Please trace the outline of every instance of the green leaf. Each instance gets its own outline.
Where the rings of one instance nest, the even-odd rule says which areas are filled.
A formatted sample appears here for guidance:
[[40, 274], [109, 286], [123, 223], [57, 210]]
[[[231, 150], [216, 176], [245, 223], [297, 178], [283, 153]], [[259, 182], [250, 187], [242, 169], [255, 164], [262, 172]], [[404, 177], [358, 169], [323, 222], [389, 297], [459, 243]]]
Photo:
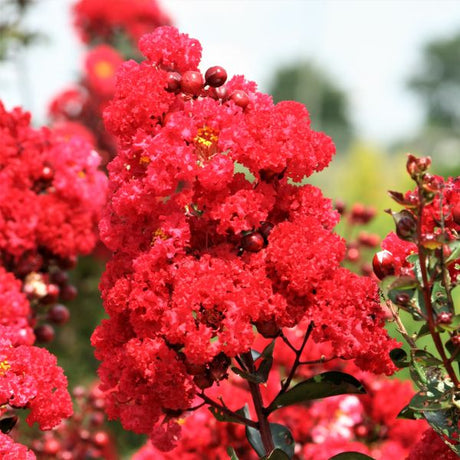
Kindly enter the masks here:
[[444, 344], [452, 357], [455, 353], [455, 356], [454, 361], [460, 362], [460, 351], [457, 351], [460, 346], [460, 345], [457, 345], [453, 344], [452, 340], [450, 339]]
[[437, 411], [430, 411], [424, 412], [424, 416], [432, 428], [439, 434], [440, 434], [446, 444], [458, 455], [460, 455], [460, 444], [457, 444], [458, 440], [458, 425], [460, 421], [460, 411], [455, 407], [449, 409]]
[[264, 459], [269, 460], [290, 460], [290, 458], [283, 450], [276, 448], [278, 449], [274, 449], [268, 457], [264, 457]]
[[417, 339], [421, 338], [422, 337], [430, 334], [430, 330], [428, 324], [429, 323], [424, 323], [417, 334]]
[[423, 415], [415, 411], [408, 406], [410, 405], [406, 405], [399, 413], [397, 416], [398, 419], [416, 420], [424, 417], [423, 416]]
[[402, 368], [408, 367], [410, 364], [407, 353], [401, 348], [396, 348], [392, 350], [391, 350], [389, 354], [391, 359], [395, 365], [397, 367], [401, 369]]
[[[294, 454], [295, 441], [294, 440], [291, 433], [287, 427], [276, 423], [271, 423], [269, 424], [275, 449], [283, 451], [287, 456], [290, 460]], [[251, 445], [260, 457], [266, 456], [266, 454], [259, 430], [248, 426], [246, 428], [246, 436]]]
[[351, 375], [345, 373], [332, 371], [319, 374], [296, 385], [290, 390], [276, 397], [268, 409], [270, 413], [279, 408], [307, 401], [333, 396], [343, 394], [361, 394], [365, 393], [365, 389], [361, 383]]
[[422, 391], [415, 394], [409, 403], [409, 408], [416, 412], [437, 411], [449, 408], [453, 406], [452, 400], [447, 393], [444, 397], [436, 398], [438, 397], [430, 397], [428, 392]]
[[241, 369], [237, 368], [239, 367], [232, 366], [231, 369], [234, 373], [238, 375], [244, 379], [251, 382], [259, 384], [264, 382], [263, 377], [259, 375], [256, 373], [250, 373]]
[[348, 452], [344, 452], [336, 455], [330, 458], [329, 460], [374, 460], [373, 458], [367, 455], [358, 452], [352, 451]]
[[239, 460], [239, 459], [233, 447], [228, 447], [227, 450], [227, 452], [229, 456], [230, 460]]
[[446, 258], [445, 263], [447, 265], [455, 260], [460, 258], [460, 240], [454, 240], [448, 244], [451, 250], [452, 251], [450, 255]]
[[412, 356], [412, 366], [410, 366], [410, 373], [411, 377], [416, 384], [421, 388], [425, 388], [428, 382], [432, 378], [430, 377], [434, 372], [438, 372], [443, 367], [443, 363], [441, 361], [425, 350], [415, 350]]
[[[243, 422], [238, 419], [227, 414], [215, 407], [209, 406], [208, 409], [211, 413], [218, 421], [235, 423], [244, 424]], [[234, 412], [237, 414], [247, 418], [251, 418], [249, 416], [248, 406], [246, 404], [244, 407]]]

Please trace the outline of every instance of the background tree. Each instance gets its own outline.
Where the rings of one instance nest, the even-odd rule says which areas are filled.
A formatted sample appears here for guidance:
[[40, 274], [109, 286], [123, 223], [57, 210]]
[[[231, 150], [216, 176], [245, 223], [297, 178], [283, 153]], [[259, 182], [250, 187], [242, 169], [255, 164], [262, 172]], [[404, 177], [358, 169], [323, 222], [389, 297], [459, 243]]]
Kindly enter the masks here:
[[283, 100], [296, 100], [307, 106], [311, 116], [313, 129], [325, 132], [332, 137], [339, 153], [346, 150], [353, 135], [353, 127], [349, 117], [349, 105], [347, 96], [343, 89], [339, 87], [325, 71], [310, 61], [304, 61], [291, 64], [280, 68], [276, 73], [269, 91], [276, 102]]

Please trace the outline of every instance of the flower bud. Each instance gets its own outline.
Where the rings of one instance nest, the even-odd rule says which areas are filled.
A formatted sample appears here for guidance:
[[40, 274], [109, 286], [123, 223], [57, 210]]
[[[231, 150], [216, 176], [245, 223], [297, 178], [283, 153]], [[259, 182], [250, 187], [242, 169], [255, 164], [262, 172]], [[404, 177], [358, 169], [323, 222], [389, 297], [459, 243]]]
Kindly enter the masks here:
[[256, 327], [259, 333], [265, 338], [275, 338], [280, 334], [281, 330], [274, 320], [270, 320], [268, 321], [259, 321], [253, 324], [256, 326]]
[[51, 325], [47, 324], [44, 324], [34, 329], [34, 333], [38, 342], [45, 343], [49, 343], [53, 341], [55, 336], [55, 332], [54, 329]]
[[265, 243], [264, 239], [261, 233], [257, 232], [253, 232], [246, 235], [242, 238], [241, 243], [241, 247], [245, 250], [251, 252], [259, 252], [263, 247]]
[[376, 253], [373, 258], [372, 264], [375, 275], [381, 280], [390, 275], [394, 275], [395, 271], [395, 261], [392, 253], [386, 250], [384, 250]]
[[230, 98], [235, 104], [243, 109], [244, 109], [248, 106], [249, 102], [249, 98], [246, 92], [245, 92], [241, 90], [235, 90], [230, 96]]
[[416, 235], [417, 231], [417, 222], [415, 216], [407, 210], [404, 210], [399, 213], [394, 213], [393, 215], [396, 225], [396, 233], [398, 237], [404, 240], [411, 240]]
[[406, 164], [406, 168], [408, 172], [412, 179], [416, 179], [419, 175], [428, 169], [431, 164], [431, 157], [424, 157], [418, 158], [411, 154], [408, 154], [408, 159]]
[[214, 381], [213, 380], [209, 373], [202, 373], [204, 374], [199, 374], [194, 376], [193, 380], [196, 386], [201, 389], [203, 390], [212, 386]]
[[452, 313], [448, 312], [442, 312], [437, 315], [437, 323], [440, 324], [450, 324], [452, 321], [452, 317], [453, 317]]
[[47, 314], [47, 319], [51, 322], [55, 324], [61, 325], [67, 323], [70, 317], [70, 313], [67, 307], [63, 305], [59, 304], [56, 304], [51, 307]]
[[181, 84], [181, 88], [184, 93], [193, 95], [198, 96], [201, 92], [203, 88], [204, 84], [204, 80], [202, 74], [198, 71], [186, 71], [182, 76]]
[[227, 73], [223, 67], [217, 66], [213, 66], [206, 71], [205, 76], [206, 84], [212, 87], [220, 87], [226, 82], [227, 78]]
[[460, 201], [456, 202], [458, 203], [454, 203], [454, 204], [452, 207], [452, 215], [454, 222], [458, 225], [460, 225]]
[[166, 91], [171, 92], [177, 92], [181, 88], [181, 84], [182, 76], [177, 72], [168, 72], [167, 77]]
[[275, 226], [271, 223], [266, 221], [261, 221], [263, 222], [260, 222], [259, 232], [261, 233], [264, 238], [265, 242], [267, 242], [268, 237], [274, 227]]
[[402, 307], [409, 305], [410, 301], [411, 298], [409, 294], [402, 292], [404, 293], [400, 293], [395, 296], [395, 303], [400, 306], [404, 306]]

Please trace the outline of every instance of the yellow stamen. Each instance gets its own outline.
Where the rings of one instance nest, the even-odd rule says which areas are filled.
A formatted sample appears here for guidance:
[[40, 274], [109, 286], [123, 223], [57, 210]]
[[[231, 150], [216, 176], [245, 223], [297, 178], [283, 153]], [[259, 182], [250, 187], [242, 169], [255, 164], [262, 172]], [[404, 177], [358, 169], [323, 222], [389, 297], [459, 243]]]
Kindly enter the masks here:
[[208, 126], [203, 127], [198, 129], [197, 134], [193, 141], [197, 148], [197, 152], [199, 157], [201, 161], [208, 160], [217, 153], [218, 132], [217, 132]]
[[7, 371], [11, 368], [11, 366], [8, 362], [7, 360], [3, 360], [5, 361], [0, 361], [0, 376], [1, 376], [5, 375]]
[[140, 157], [139, 162], [140, 165], [148, 165], [151, 161], [149, 157], [145, 155], [144, 155]]
[[160, 227], [159, 229], [155, 230], [151, 243], [152, 247], [154, 245], [157, 239], [160, 239], [164, 241], [170, 238], [169, 237]]

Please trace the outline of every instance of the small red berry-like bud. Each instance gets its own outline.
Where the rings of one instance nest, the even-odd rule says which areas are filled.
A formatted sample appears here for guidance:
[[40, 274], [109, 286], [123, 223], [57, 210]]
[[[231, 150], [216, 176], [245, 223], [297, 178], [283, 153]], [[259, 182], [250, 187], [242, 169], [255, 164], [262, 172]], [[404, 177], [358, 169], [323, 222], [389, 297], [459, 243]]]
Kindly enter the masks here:
[[54, 438], [50, 438], [45, 441], [45, 442], [43, 446], [43, 452], [47, 455], [55, 455], [60, 451], [61, 447], [61, 446], [58, 440]]
[[193, 95], [198, 96], [201, 92], [203, 88], [204, 84], [204, 80], [202, 74], [198, 71], [186, 71], [182, 76], [181, 84], [181, 88], [184, 93]]
[[365, 425], [361, 424], [355, 427], [355, 432], [357, 437], [363, 438], [367, 436], [369, 432], [369, 430]]
[[90, 417], [90, 419], [89, 421], [91, 426], [102, 426], [105, 421], [105, 417], [103, 413], [104, 412], [93, 412]]
[[408, 154], [408, 159], [406, 164], [406, 168], [408, 172], [412, 179], [416, 179], [416, 177], [428, 169], [431, 164], [431, 157], [424, 157], [418, 158], [411, 154]]
[[409, 305], [410, 301], [410, 297], [411, 298], [409, 294], [402, 292], [404, 293], [400, 293], [395, 296], [395, 303], [400, 306], [405, 306]]
[[46, 293], [45, 297], [41, 299], [41, 301], [44, 305], [48, 305], [53, 303], [56, 302], [59, 296], [60, 289], [59, 288], [56, 284], [51, 283], [46, 286]]
[[209, 94], [212, 98], [217, 99], [225, 100], [226, 99], [228, 95], [228, 91], [226, 87], [225, 86], [221, 86], [216, 88], [211, 87], [209, 90]]
[[235, 104], [243, 109], [244, 109], [248, 106], [249, 102], [249, 98], [246, 92], [245, 92], [241, 90], [235, 90], [230, 96], [230, 98]]
[[416, 234], [417, 230], [417, 222], [414, 216], [410, 212], [406, 211], [402, 211], [395, 220], [396, 220], [396, 233], [401, 239], [406, 240], [411, 239]]
[[241, 247], [245, 250], [251, 252], [259, 252], [263, 247], [265, 243], [263, 236], [258, 232], [253, 232], [246, 235], [242, 238], [241, 243]]
[[335, 200], [334, 206], [337, 211], [340, 215], [343, 215], [345, 211], [346, 207], [345, 202], [339, 199]]
[[219, 355], [215, 356], [209, 366], [210, 370], [211, 377], [216, 381], [221, 380], [227, 375], [227, 370], [231, 362], [229, 358], [223, 353], [219, 353]]
[[460, 201], [459, 201], [453, 205], [452, 208], [452, 217], [454, 221], [457, 225], [460, 225]]
[[213, 384], [213, 380], [209, 373], [202, 373], [204, 374], [199, 374], [194, 376], [193, 380], [196, 386], [201, 389], [203, 390], [212, 386]]
[[437, 323], [440, 324], [450, 324], [452, 321], [452, 317], [453, 317], [452, 313], [448, 312], [442, 312], [437, 315]]
[[452, 342], [455, 346], [459, 346], [460, 344], [460, 335], [456, 335], [452, 336], [451, 340]]
[[370, 263], [366, 262], [364, 263], [363, 263], [361, 267], [361, 271], [362, 275], [367, 276], [371, 276], [373, 272], [372, 266]]
[[423, 181], [422, 185], [423, 189], [429, 192], [437, 192], [440, 188], [441, 184], [441, 180], [440, 178], [426, 172], [423, 176]]
[[361, 245], [368, 247], [377, 247], [380, 242], [380, 238], [379, 235], [371, 233], [361, 232], [360, 233], [358, 237], [358, 240]]
[[178, 72], [168, 72], [167, 77], [166, 91], [170, 92], [174, 92], [178, 91], [181, 87], [181, 83], [182, 77]]
[[386, 250], [384, 250], [376, 253], [373, 258], [372, 264], [375, 275], [381, 280], [388, 276], [395, 274], [395, 262], [392, 253]]
[[58, 258], [57, 263], [58, 267], [62, 270], [69, 270], [75, 268], [77, 264], [77, 256], [70, 256], [66, 258]]
[[269, 235], [274, 227], [275, 226], [271, 223], [266, 221], [261, 221], [263, 222], [260, 222], [259, 232], [261, 233], [264, 238], [265, 241], [267, 241]]
[[206, 71], [205, 76], [206, 84], [212, 87], [220, 87], [226, 82], [227, 78], [227, 73], [223, 67], [217, 66], [213, 66]]
[[68, 308], [65, 306], [60, 304], [56, 304], [51, 307], [47, 314], [47, 319], [51, 322], [55, 324], [60, 324], [58, 325], [64, 324], [68, 321], [70, 317], [70, 313]]
[[72, 393], [75, 398], [83, 398], [86, 394], [86, 389], [82, 386], [77, 386], [73, 388]]
[[54, 272], [50, 273], [50, 278], [52, 282], [60, 286], [64, 285], [68, 283], [68, 276], [66, 272], [64, 271], [59, 270]]
[[60, 298], [64, 301], [72, 301], [77, 296], [78, 292], [76, 287], [72, 285], [68, 284], [68, 285], [63, 286], [60, 291]]
[[53, 180], [54, 174], [54, 172], [51, 167], [47, 166], [44, 166], [42, 170], [41, 177], [41, 179], [48, 182]]
[[80, 429], [78, 434], [79, 434], [80, 439], [85, 441], [90, 439], [91, 435], [89, 431], [90, 430], [84, 429]]
[[356, 262], [360, 257], [360, 253], [358, 249], [356, 248], [349, 248], [346, 255], [346, 259], [352, 262]]
[[365, 224], [369, 222], [375, 217], [377, 212], [375, 208], [371, 206], [369, 206], [365, 208], [363, 218], [364, 221], [362, 222]]
[[48, 324], [44, 324], [34, 329], [34, 333], [38, 342], [44, 343], [48, 343], [52, 342], [55, 336], [55, 332], [53, 327]]
[[110, 441], [109, 436], [106, 431], [98, 431], [93, 435], [92, 440], [94, 444], [100, 447], [102, 447], [106, 446], [109, 442]]
[[265, 338], [275, 338], [280, 334], [281, 330], [274, 320], [271, 320], [267, 321], [259, 321], [253, 324], [256, 326], [258, 332]]

